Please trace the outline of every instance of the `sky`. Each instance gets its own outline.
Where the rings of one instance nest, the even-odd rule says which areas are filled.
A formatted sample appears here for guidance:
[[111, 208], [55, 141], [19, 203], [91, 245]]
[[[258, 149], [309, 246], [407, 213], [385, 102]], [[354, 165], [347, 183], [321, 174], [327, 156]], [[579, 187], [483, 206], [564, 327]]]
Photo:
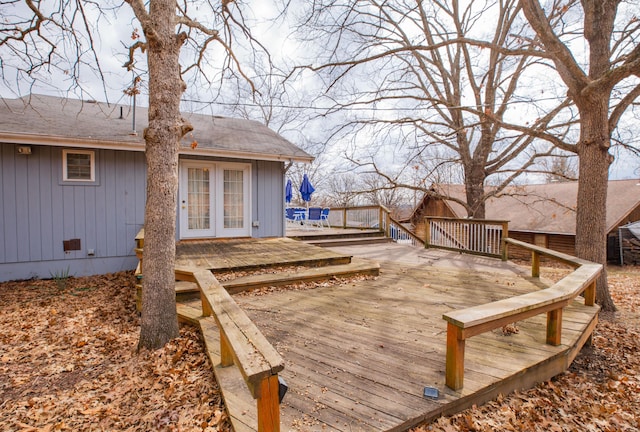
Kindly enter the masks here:
[[[126, 59], [126, 46], [132, 42], [131, 34], [138, 26], [130, 9], [126, 5], [111, 13], [107, 13], [101, 18], [99, 31], [94, 34], [94, 42], [98, 48], [101, 67], [105, 80], [100, 80], [89, 68], [81, 68], [79, 80], [82, 90], [73, 89], [71, 97], [130, 104], [132, 99], [123, 93], [133, 80], [135, 73], [126, 71], [122, 66]], [[292, 37], [293, 29], [287, 26], [292, 22], [280, 20], [274, 24], [273, 19], [279, 15], [277, 0], [264, 0], [249, 3], [250, 8], [245, 16], [254, 35], [269, 51], [273, 58], [282, 64], [311, 64], [315, 58], [313, 48]], [[64, 68], [47, 70], [42, 76], [46, 77], [31, 88], [26, 81], [14, 79], [11, 69], [4, 60], [3, 80], [0, 86], [0, 96], [13, 97], [31, 92], [66, 96], [70, 83], [70, 78]], [[210, 103], [216, 96], [219, 79], [219, 71], [210, 70], [209, 77], [212, 81], [211, 90], [205, 82], [190, 86], [184, 97], [192, 102], [183, 104], [189, 109], [198, 110], [208, 114], [227, 115], [234, 112], [227, 103], [233, 103], [237, 98], [235, 85], [226, 87], [221, 98], [217, 98], [216, 103]], [[278, 97], [273, 103], [277, 106], [284, 107], [281, 111], [296, 110], [296, 106], [306, 107], [321, 103], [318, 99], [326, 90], [319, 76], [306, 72], [287, 82], [287, 93]], [[328, 117], [319, 117], [307, 122], [303, 127], [288, 128], [277, 124], [277, 117], [270, 126], [295, 143], [305, 143], [325, 140], [327, 131], [340, 119]], [[612, 179], [640, 177], [640, 160], [627, 152], [616, 151], [616, 160], [609, 173]], [[330, 147], [319, 147], [318, 154], [324, 162], [338, 160], [344, 153], [347, 143], [343, 142]], [[242, 101], [257, 121], [263, 121], [249, 95], [242, 94]], [[145, 88], [137, 99], [137, 105], [147, 105]], [[213, 52], [212, 61], [217, 61], [221, 55], [219, 50]], [[258, 72], [247, 66], [243, 69], [250, 75]], [[281, 123], [286, 122], [289, 114], [280, 114]], [[626, 139], [637, 139], [638, 134], [627, 134]], [[302, 120], [298, 118], [289, 122], [298, 125]], [[312, 110], [309, 116], [314, 117], [319, 111]], [[88, 13], [96, 18], [96, 12], [89, 9]], [[145, 67], [139, 54], [142, 71]], [[637, 114], [629, 117], [637, 120]]]

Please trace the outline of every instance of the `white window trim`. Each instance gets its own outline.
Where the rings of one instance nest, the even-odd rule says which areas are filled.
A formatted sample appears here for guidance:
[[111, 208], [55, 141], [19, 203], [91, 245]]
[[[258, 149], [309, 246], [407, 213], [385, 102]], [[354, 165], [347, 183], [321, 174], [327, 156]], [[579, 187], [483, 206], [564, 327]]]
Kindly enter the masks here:
[[[65, 182], [95, 182], [95, 151], [89, 150], [63, 149], [62, 152], [62, 180]], [[86, 154], [90, 155], [90, 179], [76, 179], [68, 178], [67, 165], [67, 153], [78, 154]]]

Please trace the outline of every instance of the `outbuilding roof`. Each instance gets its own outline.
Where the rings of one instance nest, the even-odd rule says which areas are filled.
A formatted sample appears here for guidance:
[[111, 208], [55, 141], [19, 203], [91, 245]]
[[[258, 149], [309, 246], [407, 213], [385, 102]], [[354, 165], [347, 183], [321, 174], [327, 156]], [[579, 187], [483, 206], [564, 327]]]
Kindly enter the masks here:
[[[30, 95], [21, 98], [0, 100], [0, 142], [22, 144], [67, 146], [144, 151], [143, 131], [147, 124], [148, 108], [136, 106], [134, 126], [134, 109], [128, 106], [39, 95]], [[198, 114], [183, 113], [183, 117], [192, 123], [194, 130], [182, 139], [180, 154], [228, 157], [247, 159], [311, 162], [314, 158], [264, 125], [256, 121]], [[194, 141], [198, 146], [191, 148]]]

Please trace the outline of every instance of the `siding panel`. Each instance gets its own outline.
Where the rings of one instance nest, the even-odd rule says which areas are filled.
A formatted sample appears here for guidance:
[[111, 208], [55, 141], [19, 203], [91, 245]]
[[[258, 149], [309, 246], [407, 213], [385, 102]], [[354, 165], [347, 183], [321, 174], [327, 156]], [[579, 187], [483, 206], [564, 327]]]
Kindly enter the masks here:
[[35, 193], [39, 193], [40, 205], [39, 221], [40, 231], [40, 238], [41, 260], [52, 260], [54, 256], [54, 245], [53, 238], [54, 228], [52, 214], [53, 209], [52, 204], [52, 188], [55, 183], [51, 180], [55, 178], [52, 169], [52, 152], [50, 147], [38, 147], [39, 167], [39, 182], [38, 189]]
[[28, 244], [29, 253], [27, 259], [30, 261], [38, 261], [42, 259], [42, 234], [40, 216], [42, 214], [41, 199], [39, 191], [40, 185], [40, 160], [42, 157], [40, 149], [33, 149], [38, 151], [31, 155], [25, 157], [27, 164], [27, 193], [25, 201], [28, 201], [28, 206], [26, 218], [28, 225], [27, 229], [28, 233], [28, 237], [24, 239]]
[[28, 172], [27, 161], [30, 156], [20, 155], [16, 155], [15, 160], [15, 196], [16, 220], [15, 231], [17, 235], [17, 261], [29, 261], [29, 205]]
[[101, 151], [97, 164], [100, 168], [98, 175], [102, 187], [96, 188], [95, 193], [95, 244], [92, 246], [95, 250], [96, 257], [108, 256], [108, 246], [109, 238], [107, 230], [107, 197], [106, 192], [108, 183], [106, 175], [107, 171], [107, 162], [110, 158], [113, 152]]
[[15, 223], [15, 198], [13, 156], [16, 150], [14, 145], [0, 145], [0, 187], [1, 185], [0, 194], [1, 202], [0, 215], [0, 234], [2, 234], [0, 241], [0, 260], [3, 262], [11, 262], [16, 260], [15, 251], [15, 246], [16, 240], [14, 227]]
[[[96, 150], [96, 182], [92, 184], [70, 184], [62, 182], [62, 149], [32, 145], [32, 155], [17, 155], [17, 145], [3, 144], [0, 148], [0, 241], [0, 280], [21, 279], [33, 277], [50, 277], [51, 272], [64, 271], [69, 267], [72, 274], [81, 275], [117, 271], [135, 266], [133, 253], [134, 237], [143, 223], [146, 175], [144, 155], [140, 153], [106, 150]], [[78, 237], [81, 241], [81, 250], [64, 253], [63, 241]], [[95, 257], [87, 256], [87, 249], [95, 249]]]
[[283, 163], [279, 162], [259, 161], [253, 164], [253, 173], [254, 185], [253, 189], [254, 197], [253, 220], [260, 220], [260, 227], [254, 230], [254, 236], [261, 237], [284, 236], [284, 217], [283, 213], [284, 199], [284, 186], [282, 174], [283, 167]]
[[63, 249], [63, 241], [65, 238], [65, 233], [64, 229], [65, 223], [64, 206], [65, 208], [64, 197], [64, 191], [69, 187], [63, 187], [59, 184], [62, 178], [62, 165], [61, 149], [52, 149], [52, 178], [50, 183], [52, 200], [52, 210], [53, 242], [53, 259], [58, 260], [62, 260], [66, 258]]

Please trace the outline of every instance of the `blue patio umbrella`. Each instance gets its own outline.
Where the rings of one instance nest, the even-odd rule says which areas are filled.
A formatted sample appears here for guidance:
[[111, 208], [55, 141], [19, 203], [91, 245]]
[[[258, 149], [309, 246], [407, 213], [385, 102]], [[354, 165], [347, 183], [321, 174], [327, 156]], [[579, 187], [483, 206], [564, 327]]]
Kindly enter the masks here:
[[288, 179], [286, 184], [285, 191], [285, 197], [286, 203], [290, 203], [292, 198], [292, 183], [290, 179]]
[[302, 199], [307, 202], [311, 201], [311, 196], [315, 189], [310, 182], [307, 175], [308, 174], [304, 174], [302, 183], [301, 183], [299, 191], [300, 191]]

